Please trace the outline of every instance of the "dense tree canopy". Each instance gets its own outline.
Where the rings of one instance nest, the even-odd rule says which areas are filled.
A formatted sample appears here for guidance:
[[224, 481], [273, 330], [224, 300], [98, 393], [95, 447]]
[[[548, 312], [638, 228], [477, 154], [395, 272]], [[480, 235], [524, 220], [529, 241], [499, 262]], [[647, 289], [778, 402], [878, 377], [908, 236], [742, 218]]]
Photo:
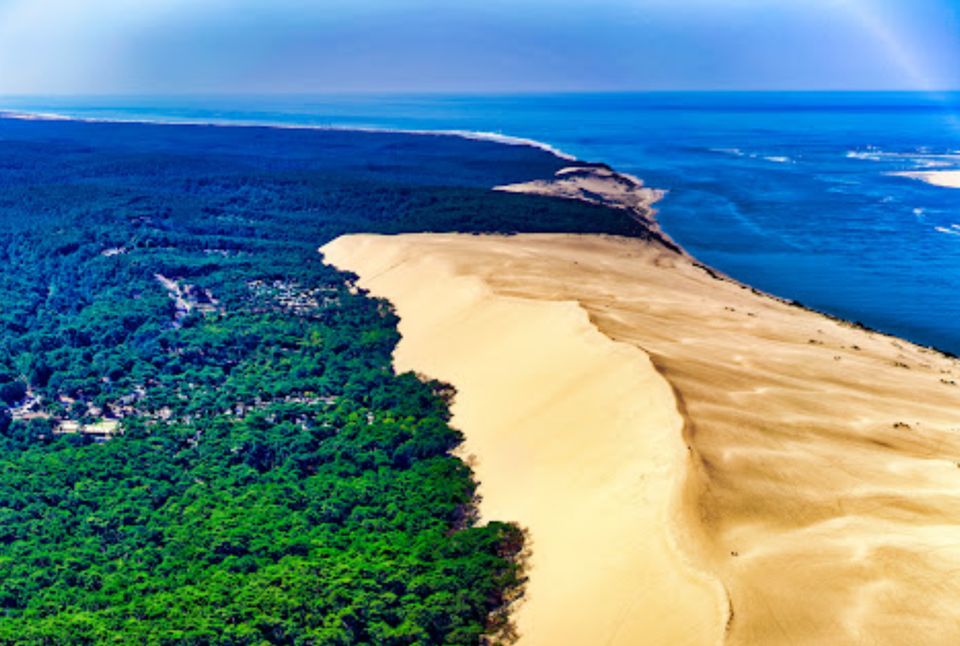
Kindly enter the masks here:
[[562, 162], [537, 150], [441, 137], [256, 129], [0, 121], [0, 640], [55, 643], [474, 643], [496, 629], [504, 596], [521, 581], [516, 558], [523, 536], [512, 524], [475, 522], [475, 483], [468, 467], [448, 453], [462, 438], [448, 425], [447, 388], [391, 369], [397, 322], [389, 306], [355, 289], [350, 277], [323, 264], [316, 247], [342, 233], [357, 231], [598, 231], [639, 236], [640, 227], [619, 212], [578, 203], [490, 192], [493, 184], [549, 176]]

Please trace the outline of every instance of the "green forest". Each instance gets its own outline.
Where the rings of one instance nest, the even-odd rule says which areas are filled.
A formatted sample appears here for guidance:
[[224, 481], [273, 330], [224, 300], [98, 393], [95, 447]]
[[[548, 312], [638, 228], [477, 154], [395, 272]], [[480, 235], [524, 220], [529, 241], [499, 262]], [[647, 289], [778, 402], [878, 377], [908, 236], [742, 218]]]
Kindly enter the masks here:
[[567, 201], [492, 192], [494, 184], [549, 176], [564, 163], [543, 151], [442, 137], [241, 128], [0, 121], [0, 642], [58, 644], [473, 644], [507, 635], [504, 602], [521, 591], [523, 533], [515, 524], [476, 521], [476, 483], [468, 466], [449, 454], [462, 438], [449, 424], [450, 388], [391, 368], [397, 320], [389, 305], [356, 289], [352, 277], [323, 264], [317, 248], [341, 233], [423, 231], [588, 231], [645, 236], [643, 228], [618, 211]]

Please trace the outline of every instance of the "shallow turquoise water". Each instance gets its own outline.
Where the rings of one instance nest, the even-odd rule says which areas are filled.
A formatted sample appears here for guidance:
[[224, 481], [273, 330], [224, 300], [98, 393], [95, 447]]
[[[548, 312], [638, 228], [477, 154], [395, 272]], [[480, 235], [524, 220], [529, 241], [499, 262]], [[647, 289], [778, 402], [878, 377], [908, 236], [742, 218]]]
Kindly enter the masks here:
[[671, 192], [659, 208], [664, 230], [700, 259], [754, 286], [831, 313], [960, 354], [960, 192], [888, 174], [899, 171], [960, 168], [960, 95], [779, 93], [711, 94], [676, 94], [506, 96], [401, 96], [252, 98], [248, 97], [194, 98], [0, 99], [0, 109], [52, 112], [77, 117], [237, 122], [415, 129], [454, 129], [488, 131], [541, 140], [580, 158], [608, 163]]

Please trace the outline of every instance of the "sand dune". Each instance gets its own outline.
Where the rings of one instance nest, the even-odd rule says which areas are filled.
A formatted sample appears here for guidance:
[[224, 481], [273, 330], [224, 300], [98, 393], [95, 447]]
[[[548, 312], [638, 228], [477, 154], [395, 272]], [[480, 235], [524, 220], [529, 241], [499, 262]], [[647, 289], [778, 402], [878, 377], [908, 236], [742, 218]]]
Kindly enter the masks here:
[[654, 233], [662, 235], [652, 205], [663, 197], [664, 191], [647, 187], [638, 177], [615, 171], [604, 165], [586, 165], [579, 164], [559, 169], [552, 178], [498, 186], [494, 190], [506, 192], [543, 195], [604, 205], [629, 211], [631, 215], [644, 224]]
[[[359, 272], [362, 285], [394, 302], [402, 320], [397, 365], [448, 380], [459, 388], [453, 421], [467, 434], [466, 452], [476, 454], [485, 517], [518, 521], [532, 530], [533, 564], [526, 603], [515, 614], [525, 643], [710, 643], [725, 629], [714, 586], [697, 571], [717, 576], [728, 593], [731, 615], [724, 638], [741, 644], [960, 644], [960, 386], [960, 364], [927, 349], [840, 323], [713, 277], [683, 257], [647, 243], [610, 237], [559, 235], [486, 236], [415, 235], [392, 237], [350, 236], [323, 249], [336, 265]], [[687, 460], [676, 457], [680, 439], [688, 445]], [[669, 493], [675, 482], [685, 483], [680, 498]], [[682, 429], [673, 411], [678, 404], [687, 424]], [[651, 369], [647, 356], [674, 392]]]
[[361, 285], [397, 304], [403, 339], [394, 355], [397, 370], [416, 370], [457, 385], [453, 423], [467, 434], [462, 454], [473, 457], [481, 488], [483, 518], [516, 520], [528, 530], [532, 549], [526, 597], [512, 615], [525, 644], [635, 644], [644, 639], [667, 644], [708, 644], [720, 641], [727, 612], [726, 597], [718, 582], [693, 569], [675, 545], [691, 541], [682, 531], [688, 524], [675, 521], [685, 462], [690, 459], [682, 440], [683, 421], [670, 387], [638, 347], [615, 342], [598, 331], [577, 302], [499, 295], [482, 279], [463, 273], [459, 264], [443, 254], [417, 254], [418, 245], [432, 238], [384, 238], [359, 236], [339, 239], [322, 249], [327, 260], [363, 275]]

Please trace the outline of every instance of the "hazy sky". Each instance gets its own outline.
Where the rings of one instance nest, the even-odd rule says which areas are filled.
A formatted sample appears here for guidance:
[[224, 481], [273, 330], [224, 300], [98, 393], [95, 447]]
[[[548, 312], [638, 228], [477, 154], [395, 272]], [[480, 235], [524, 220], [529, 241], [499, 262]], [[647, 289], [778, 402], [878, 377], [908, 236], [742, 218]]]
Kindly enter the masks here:
[[501, 91], [694, 89], [960, 89], [960, 0], [0, 0], [0, 94], [107, 93], [221, 93], [402, 91]]

